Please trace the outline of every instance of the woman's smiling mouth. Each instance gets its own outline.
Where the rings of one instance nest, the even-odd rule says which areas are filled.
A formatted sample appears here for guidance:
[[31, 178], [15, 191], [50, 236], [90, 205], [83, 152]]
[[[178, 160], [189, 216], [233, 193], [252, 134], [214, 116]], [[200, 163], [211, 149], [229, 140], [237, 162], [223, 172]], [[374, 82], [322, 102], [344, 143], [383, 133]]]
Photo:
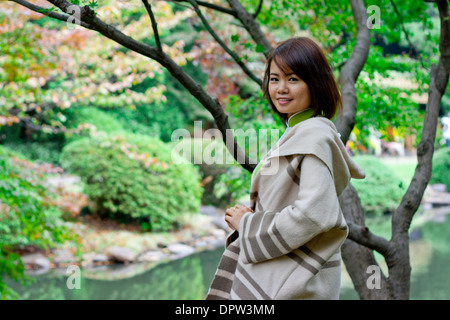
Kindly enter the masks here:
[[292, 99], [280, 98], [277, 99], [277, 100], [280, 105], [283, 105], [287, 104], [292, 101]]

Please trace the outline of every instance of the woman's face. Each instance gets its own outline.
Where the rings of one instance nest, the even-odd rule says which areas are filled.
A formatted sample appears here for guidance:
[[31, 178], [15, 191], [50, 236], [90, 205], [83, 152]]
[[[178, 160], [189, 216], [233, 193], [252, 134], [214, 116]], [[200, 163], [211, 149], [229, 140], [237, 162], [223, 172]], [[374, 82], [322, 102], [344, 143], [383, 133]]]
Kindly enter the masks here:
[[308, 85], [289, 68], [286, 69], [287, 74], [286, 75], [273, 60], [270, 66], [269, 85], [269, 94], [272, 101], [277, 109], [279, 113], [286, 113], [289, 117], [298, 112], [308, 109], [311, 104], [311, 100], [310, 91]]

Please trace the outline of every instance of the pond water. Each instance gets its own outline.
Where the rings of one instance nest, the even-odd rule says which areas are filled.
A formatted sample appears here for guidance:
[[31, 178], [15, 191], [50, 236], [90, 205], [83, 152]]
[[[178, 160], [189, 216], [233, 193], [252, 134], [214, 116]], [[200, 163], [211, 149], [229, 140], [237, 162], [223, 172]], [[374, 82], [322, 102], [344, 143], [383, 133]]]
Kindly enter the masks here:
[[[34, 277], [36, 282], [28, 286], [21, 286], [15, 283], [8, 282], [20, 295], [22, 299], [45, 300], [106, 300], [113, 299], [136, 300], [142, 299], [155, 300], [200, 300], [204, 298], [224, 248], [220, 248], [215, 250], [198, 253], [188, 257], [158, 265], [148, 270], [138, 272], [133, 276], [120, 271], [133, 266], [123, 266], [92, 273], [82, 270], [81, 279], [81, 289], [67, 289], [67, 276], [53, 271], [46, 274]], [[421, 239], [411, 242], [411, 262], [412, 266], [411, 287], [411, 299], [427, 300], [432, 299], [450, 299], [450, 220], [449, 215], [442, 223], [428, 222], [420, 227]], [[344, 270], [342, 280], [341, 299], [346, 300], [359, 299], [348, 276]], [[96, 275], [111, 273], [110, 280], [99, 279]]]

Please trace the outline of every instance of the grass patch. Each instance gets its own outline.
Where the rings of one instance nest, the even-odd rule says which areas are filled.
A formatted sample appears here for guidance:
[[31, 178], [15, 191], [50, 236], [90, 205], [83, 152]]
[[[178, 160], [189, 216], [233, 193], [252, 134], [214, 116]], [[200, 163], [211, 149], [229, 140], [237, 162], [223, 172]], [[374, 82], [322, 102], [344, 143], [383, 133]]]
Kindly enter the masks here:
[[395, 172], [398, 177], [403, 181], [406, 186], [408, 186], [414, 174], [415, 169], [417, 164], [417, 157], [412, 157], [380, 157], [379, 160], [385, 165]]

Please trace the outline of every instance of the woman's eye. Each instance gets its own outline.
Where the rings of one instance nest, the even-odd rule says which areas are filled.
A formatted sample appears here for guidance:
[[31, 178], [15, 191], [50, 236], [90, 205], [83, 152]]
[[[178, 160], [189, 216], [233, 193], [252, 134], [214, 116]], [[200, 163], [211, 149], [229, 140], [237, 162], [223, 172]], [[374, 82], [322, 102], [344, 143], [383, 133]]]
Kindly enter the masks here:
[[298, 79], [293, 77], [288, 80], [290, 81], [298, 81]]
[[272, 81], [278, 81], [278, 79], [276, 78], [270, 78], [270, 81], [274, 82]]

